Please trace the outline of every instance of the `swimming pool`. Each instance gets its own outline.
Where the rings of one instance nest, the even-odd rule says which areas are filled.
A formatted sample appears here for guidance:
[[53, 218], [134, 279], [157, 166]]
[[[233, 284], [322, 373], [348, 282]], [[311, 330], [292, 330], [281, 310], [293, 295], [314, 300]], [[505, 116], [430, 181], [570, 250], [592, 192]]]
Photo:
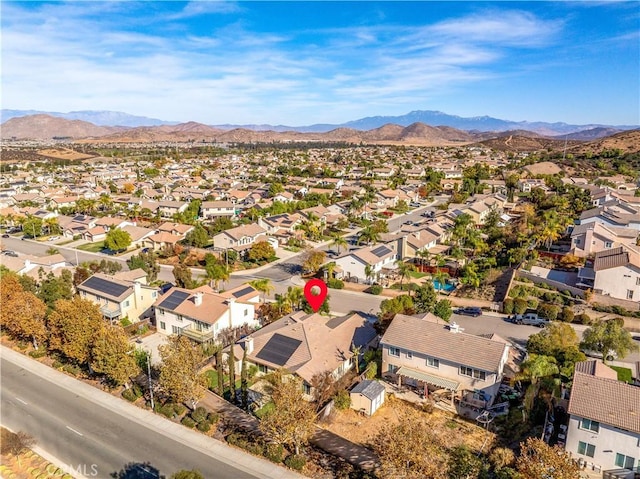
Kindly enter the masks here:
[[433, 280], [433, 285], [435, 290], [438, 291], [450, 292], [456, 289], [456, 286], [452, 284], [446, 282], [442, 285], [438, 280]]

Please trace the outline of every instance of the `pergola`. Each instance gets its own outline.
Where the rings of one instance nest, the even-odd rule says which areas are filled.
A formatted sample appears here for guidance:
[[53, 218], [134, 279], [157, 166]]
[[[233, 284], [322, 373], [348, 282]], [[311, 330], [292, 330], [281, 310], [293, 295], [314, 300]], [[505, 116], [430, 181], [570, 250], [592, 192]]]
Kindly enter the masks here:
[[450, 392], [451, 407], [454, 405], [454, 397], [460, 386], [460, 383], [456, 381], [444, 378], [405, 366], [401, 366], [396, 372], [398, 376], [398, 386], [401, 386], [401, 378], [404, 377], [410, 378], [423, 383], [425, 386], [425, 396], [428, 396], [427, 383], [440, 389], [444, 389]]

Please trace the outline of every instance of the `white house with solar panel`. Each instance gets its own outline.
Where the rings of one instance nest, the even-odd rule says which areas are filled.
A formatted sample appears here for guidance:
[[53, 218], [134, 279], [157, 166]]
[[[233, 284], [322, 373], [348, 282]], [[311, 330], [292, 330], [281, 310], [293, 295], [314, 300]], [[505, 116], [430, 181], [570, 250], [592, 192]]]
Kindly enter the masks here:
[[152, 306], [159, 296], [159, 289], [146, 285], [146, 274], [142, 273], [142, 277], [127, 280], [125, 276], [132, 272], [123, 272], [123, 274], [112, 276], [100, 273], [96, 273], [77, 286], [78, 293], [81, 297], [98, 305], [105, 318], [111, 321], [117, 321], [126, 317], [132, 322], [136, 322], [143, 318], [152, 316]]
[[172, 288], [159, 298], [153, 305], [155, 315], [157, 331], [166, 335], [176, 334], [184, 335], [197, 342], [202, 343], [216, 340], [217, 336], [224, 330], [238, 328], [245, 326], [254, 329], [259, 327], [259, 322], [256, 318], [255, 311], [259, 303], [260, 293], [249, 285], [242, 285], [229, 291], [218, 293], [208, 286], [204, 286], [191, 290], [180, 288]]
[[[395, 268], [395, 262], [398, 258], [397, 254], [393, 249], [386, 245], [377, 244], [350, 252], [336, 259], [335, 263], [339, 272], [335, 277], [340, 277], [345, 279], [356, 278], [361, 282], [370, 281], [374, 278], [384, 275], [383, 269], [391, 269]], [[371, 268], [371, 274], [367, 277], [367, 267]]]

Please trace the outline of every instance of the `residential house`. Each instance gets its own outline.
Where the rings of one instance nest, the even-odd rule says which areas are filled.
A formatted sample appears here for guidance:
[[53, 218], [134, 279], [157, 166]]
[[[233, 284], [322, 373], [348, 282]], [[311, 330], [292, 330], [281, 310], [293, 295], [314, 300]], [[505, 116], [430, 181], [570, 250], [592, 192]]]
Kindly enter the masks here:
[[637, 302], [640, 302], [640, 248], [627, 245], [595, 253], [593, 263], [580, 269], [578, 273], [578, 286], [590, 288], [595, 292], [615, 298]]
[[152, 306], [159, 294], [158, 288], [146, 285], [146, 277], [142, 279], [132, 280], [117, 274], [112, 276], [101, 273], [96, 273], [77, 286], [78, 293], [82, 298], [90, 301], [99, 306], [102, 313], [108, 320], [115, 321], [127, 317], [130, 321], [135, 322], [143, 318], [152, 316]]
[[461, 406], [471, 406], [477, 409], [488, 408], [493, 404], [503, 377], [503, 371], [509, 357], [509, 346], [507, 342], [496, 337], [488, 338], [465, 333], [455, 323], [447, 324], [429, 312], [422, 317], [397, 314], [379, 343], [382, 353], [382, 376], [397, 383], [424, 388], [425, 392], [444, 389], [449, 391], [451, 402], [459, 401]]
[[360, 347], [362, 352], [376, 344], [377, 334], [371, 323], [358, 313], [340, 317], [329, 317], [318, 314], [309, 314], [299, 311], [274, 322], [252, 333], [237, 344], [233, 354], [239, 361], [245, 350], [248, 363], [258, 366], [260, 375], [282, 368], [303, 380], [303, 391], [306, 399], [312, 399], [314, 391], [312, 386], [314, 376], [327, 371], [332, 372], [335, 380], [341, 377], [353, 367], [353, 347]]
[[131, 239], [131, 243], [130, 248], [142, 247], [146, 238], [147, 238], [155, 234], [155, 231], [151, 229], [137, 226], [132, 226], [128, 225], [130, 226], [125, 226], [120, 229], [128, 233]]
[[266, 241], [266, 230], [262, 227], [255, 223], [251, 223], [226, 230], [213, 237], [215, 247], [222, 249], [230, 249], [243, 250], [250, 246], [260, 238]]
[[628, 227], [636, 230], [640, 230], [640, 205], [636, 205], [615, 199], [599, 207], [585, 211], [580, 215], [579, 224], [584, 224], [594, 222], [602, 223], [608, 226], [621, 227]]
[[576, 363], [568, 410], [570, 417], [566, 437], [565, 449], [585, 467], [591, 471], [603, 472], [607, 471], [616, 472], [614, 477], [632, 479], [640, 470], [640, 388], [617, 380], [617, 372], [602, 363], [594, 360]]
[[520, 191], [526, 193], [530, 192], [535, 188], [541, 189], [546, 192], [550, 190], [546, 185], [545, 180], [541, 179], [524, 178], [517, 181], [517, 185]]
[[160, 215], [165, 218], [170, 218], [177, 214], [185, 211], [188, 207], [189, 203], [185, 201], [162, 201], [158, 203]]
[[206, 201], [201, 204], [201, 217], [204, 219], [214, 219], [218, 217], [233, 217], [236, 213], [236, 209], [234, 204], [230, 201]]
[[154, 251], [158, 251], [164, 248], [169, 247], [175, 247], [180, 241], [184, 240], [185, 237], [166, 232], [159, 232], [146, 237], [143, 241], [143, 247], [150, 248]]
[[184, 238], [186, 235], [194, 229], [194, 225], [189, 225], [178, 223], [169, 222], [165, 222], [160, 225], [157, 229], [157, 233], [167, 233]]
[[249, 285], [243, 285], [222, 293], [217, 293], [207, 285], [191, 290], [179, 288], [172, 288], [159, 298], [153, 304], [158, 332], [166, 335], [177, 334], [184, 335], [197, 342], [204, 342], [215, 341], [220, 333], [224, 330], [242, 327], [257, 328], [259, 323], [255, 316], [255, 310], [259, 302], [260, 293]]
[[[371, 246], [365, 247], [345, 254], [335, 260], [337, 271], [343, 271], [337, 275], [347, 279], [355, 278], [358, 282], [371, 281], [376, 277], [384, 276], [383, 269], [393, 269], [395, 261], [399, 258], [396, 251], [387, 245], [381, 244], [376, 244]], [[369, 271], [369, 276], [365, 273]]]
[[623, 245], [635, 245], [640, 232], [634, 229], [611, 226], [596, 222], [589, 222], [574, 227], [571, 233], [571, 253], [580, 257], [584, 257]]

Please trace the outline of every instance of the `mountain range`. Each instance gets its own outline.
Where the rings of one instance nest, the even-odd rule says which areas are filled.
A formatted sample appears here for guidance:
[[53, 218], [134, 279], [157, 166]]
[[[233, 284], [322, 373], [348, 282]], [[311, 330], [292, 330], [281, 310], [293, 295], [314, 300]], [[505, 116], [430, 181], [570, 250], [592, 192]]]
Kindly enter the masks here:
[[[549, 137], [569, 135], [587, 130], [592, 137], [580, 137], [572, 139], [591, 139], [609, 135], [622, 130], [637, 129], [638, 125], [569, 124], [561, 122], [552, 123], [537, 121], [515, 121], [499, 119], [488, 116], [466, 117], [451, 115], [439, 111], [418, 110], [399, 116], [377, 116], [367, 117], [340, 124], [315, 124], [304, 126], [295, 126], [260, 124], [249, 124], [239, 125], [231, 124], [209, 125], [219, 130], [230, 130], [239, 128], [257, 131], [324, 133], [341, 128], [346, 128], [362, 131], [367, 131], [391, 124], [406, 127], [416, 123], [422, 123], [426, 125], [449, 127], [471, 132], [501, 132], [513, 130], [525, 130]], [[162, 120], [112, 111], [74, 111], [66, 113], [29, 110], [16, 110], [2, 109], [0, 113], [0, 122], [4, 123], [10, 119], [36, 115], [47, 115], [64, 119], [85, 121], [97, 126], [148, 127], [179, 124], [180, 122]]]

